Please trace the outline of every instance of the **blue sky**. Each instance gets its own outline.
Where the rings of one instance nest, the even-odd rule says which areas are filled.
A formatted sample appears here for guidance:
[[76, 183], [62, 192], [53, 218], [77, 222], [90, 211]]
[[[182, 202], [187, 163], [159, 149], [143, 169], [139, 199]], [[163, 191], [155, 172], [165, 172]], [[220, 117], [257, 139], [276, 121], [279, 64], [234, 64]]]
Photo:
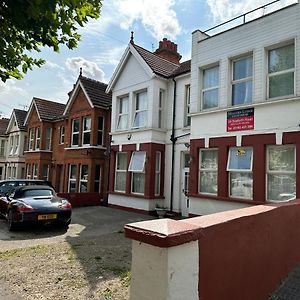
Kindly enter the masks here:
[[[243, 13], [270, 2], [270, 0], [247, 0], [243, 1], [229, 0], [104, 0], [101, 15], [98, 20], [91, 20], [85, 27], [80, 29], [82, 38], [77, 49], [70, 50], [63, 46], [58, 54], [47, 48], [43, 48], [36, 56], [44, 59], [48, 62], [41, 67], [28, 72], [22, 80], [9, 79], [6, 83], [0, 82], [0, 116], [9, 117], [13, 108], [23, 109], [29, 106], [33, 97], [38, 97], [64, 103], [68, 100], [67, 94], [75, 83], [79, 73], [79, 68], [83, 67], [83, 75], [104, 82], [108, 82], [121, 57], [123, 52], [127, 46], [130, 38], [130, 30], [134, 31], [135, 43], [149, 50], [156, 50], [160, 39], [166, 37], [178, 44], [178, 49], [183, 57], [182, 61], [190, 59], [191, 43], [191, 32], [197, 29], [204, 30]], [[291, 0], [281, 0], [278, 4], [273, 5], [272, 10], [297, 1]]]

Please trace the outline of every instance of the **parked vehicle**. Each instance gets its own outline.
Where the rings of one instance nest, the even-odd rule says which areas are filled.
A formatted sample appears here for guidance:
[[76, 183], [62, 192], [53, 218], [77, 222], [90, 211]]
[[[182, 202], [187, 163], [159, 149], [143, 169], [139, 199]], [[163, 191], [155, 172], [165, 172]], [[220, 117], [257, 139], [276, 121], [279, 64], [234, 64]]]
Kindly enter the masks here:
[[31, 185], [27, 186], [23, 186], [17, 187], [8, 194], [4, 196], [0, 197], [0, 211], [1, 215], [5, 216], [7, 220], [8, 228], [10, 231], [15, 229], [19, 225], [25, 223], [37, 223], [44, 224], [59, 223], [65, 226], [69, 225], [71, 221], [71, 205], [67, 200], [57, 196], [53, 188], [46, 185]]
[[8, 193], [16, 187], [20, 186], [35, 185], [46, 185], [52, 187], [52, 184], [48, 181], [43, 180], [27, 179], [11, 179], [7, 180], [4, 180], [0, 181], [0, 195], [3, 194], [1, 195]]

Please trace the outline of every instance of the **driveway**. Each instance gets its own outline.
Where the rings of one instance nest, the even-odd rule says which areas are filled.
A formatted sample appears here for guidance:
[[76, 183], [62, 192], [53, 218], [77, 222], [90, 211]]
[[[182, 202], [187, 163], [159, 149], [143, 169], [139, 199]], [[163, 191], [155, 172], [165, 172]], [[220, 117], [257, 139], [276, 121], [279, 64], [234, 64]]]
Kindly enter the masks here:
[[[152, 219], [153, 217], [115, 209], [99, 206], [92, 207], [73, 208], [72, 222], [67, 230], [60, 228], [42, 228], [28, 227], [16, 232], [9, 232], [6, 227], [6, 221], [0, 218], [0, 254], [4, 251], [17, 249], [34, 247], [44, 245], [50, 245], [54, 247], [65, 244], [74, 245], [84, 245], [98, 240], [100, 244], [109, 237], [115, 238], [114, 244], [127, 245], [120, 240], [124, 240], [123, 229], [124, 225], [128, 223]], [[0, 299], [11, 300], [24, 299], [19, 296], [13, 294], [10, 290], [8, 282], [4, 282], [0, 280]], [[106, 247], [110, 247], [109, 242]]]

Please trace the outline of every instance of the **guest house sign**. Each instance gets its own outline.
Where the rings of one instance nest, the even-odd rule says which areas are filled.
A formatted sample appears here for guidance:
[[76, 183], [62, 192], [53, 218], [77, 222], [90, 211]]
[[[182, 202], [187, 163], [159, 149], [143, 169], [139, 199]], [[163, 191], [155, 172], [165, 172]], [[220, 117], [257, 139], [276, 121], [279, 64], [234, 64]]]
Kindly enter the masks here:
[[227, 112], [227, 132], [237, 131], [252, 130], [254, 129], [254, 108], [246, 108], [248, 109], [243, 109], [232, 111]]

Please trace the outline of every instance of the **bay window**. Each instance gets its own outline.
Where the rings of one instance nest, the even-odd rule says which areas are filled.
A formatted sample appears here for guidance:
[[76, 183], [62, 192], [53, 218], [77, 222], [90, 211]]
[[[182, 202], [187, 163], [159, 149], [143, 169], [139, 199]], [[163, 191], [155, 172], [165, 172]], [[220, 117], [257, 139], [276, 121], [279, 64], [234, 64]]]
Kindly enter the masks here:
[[116, 158], [116, 163], [115, 182], [115, 191], [121, 192], [125, 192], [126, 190], [126, 183], [127, 163], [127, 153], [122, 152], [118, 152]]
[[218, 107], [219, 103], [219, 66], [213, 66], [215, 67], [208, 68], [203, 70], [202, 94], [202, 109], [209, 109]]
[[157, 151], [156, 153], [155, 168], [155, 196], [160, 196], [161, 192], [160, 188], [161, 178], [161, 152]]
[[133, 127], [136, 128], [146, 127], [147, 123], [147, 98], [147, 93], [145, 90], [144, 92], [140, 92], [135, 94], [135, 107], [134, 118]]
[[98, 116], [98, 122], [97, 139], [97, 145], [103, 146], [104, 142], [104, 117], [100, 116], [99, 118]]
[[117, 129], [119, 130], [123, 130], [128, 128], [128, 121], [129, 103], [129, 97], [127, 96], [120, 98], [118, 102], [118, 108], [117, 125]]
[[34, 163], [36, 164], [33, 164], [33, 176], [32, 174], [33, 178], [34, 179], [38, 179], [38, 164]]
[[65, 132], [65, 128], [64, 126], [60, 126], [59, 139], [59, 144], [64, 144]]
[[94, 192], [101, 193], [101, 165], [97, 165], [95, 166], [95, 170], [94, 187]]
[[243, 104], [252, 103], [253, 79], [253, 57], [251, 56], [240, 58], [232, 61], [232, 105], [239, 105]]
[[31, 128], [29, 132], [29, 150], [33, 150], [34, 144], [34, 128]]
[[15, 141], [14, 145], [15, 151], [14, 149], [14, 154], [17, 155], [19, 151], [19, 135], [15, 135]]
[[45, 150], [51, 150], [51, 146], [52, 132], [52, 128], [48, 127], [47, 129], [46, 127], [46, 145]]
[[35, 146], [35, 150], [39, 150], [40, 148], [40, 127], [37, 127], [36, 130], [36, 139]]
[[285, 146], [269, 146], [267, 149], [267, 200], [280, 201], [295, 199], [296, 195], [296, 153], [294, 145], [287, 145]]
[[87, 192], [88, 190], [88, 165], [81, 165], [80, 168], [80, 179], [79, 192]]
[[160, 89], [159, 94], [159, 98], [158, 115], [158, 128], [162, 128], [164, 127], [163, 124], [163, 111], [165, 100], [165, 90]]
[[83, 117], [83, 122], [82, 139], [82, 145], [90, 145], [91, 139], [91, 117]]
[[9, 155], [13, 155], [14, 153], [14, 136], [10, 136], [9, 141], [10, 139], [10, 150]]
[[142, 151], [136, 151], [132, 153], [131, 160], [129, 166], [128, 171], [132, 172], [132, 185], [131, 189], [132, 193], [144, 194], [145, 176], [144, 170], [146, 158], [146, 152]]
[[216, 149], [201, 149], [200, 152], [200, 157], [199, 176], [200, 180], [199, 187], [199, 192], [201, 193], [205, 193], [212, 194], [216, 195], [218, 190], [218, 176], [217, 172], [218, 168], [218, 150]]
[[74, 119], [72, 122], [72, 146], [78, 146], [79, 144], [79, 126], [80, 124], [79, 119]]
[[49, 164], [43, 164], [42, 179], [48, 181], [49, 179], [49, 174], [50, 168]]
[[268, 97], [271, 98], [292, 95], [295, 93], [294, 85], [295, 77], [295, 49], [294, 44], [290, 44], [274, 49], [268, 51]]
[[77, 170], [77, 165], [73, 165], [71, 164], [69, 168], [69, 177], [68, 192], [76, 192], [76, 186]]
[[191, 117], [189, 116], [190, 110], [190, 85], [186, 85], [185, 88], [185, 98], [184, 115], [184, 127], [186, 127], [190, 126], [191, 122]]
[[232, 197], [251, 199], [253, 198], [253, 188], [252, 163], [253, 149], [249, 147], [247, 148], [241, 148], [233, 147], [229, 149], [227, 169], [229, 173], [229, 196]]

